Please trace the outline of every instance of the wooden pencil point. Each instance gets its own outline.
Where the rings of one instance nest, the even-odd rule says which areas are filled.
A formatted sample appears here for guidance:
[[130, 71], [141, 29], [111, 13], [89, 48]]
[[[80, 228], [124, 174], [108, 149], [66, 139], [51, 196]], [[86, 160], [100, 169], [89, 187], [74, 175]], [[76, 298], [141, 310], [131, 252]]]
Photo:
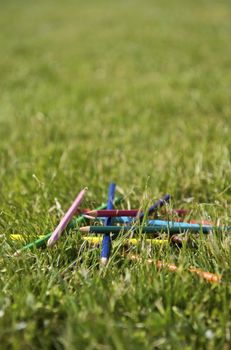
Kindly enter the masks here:
[[89, 232], [90, 230], [90, 226], [83, 226], [85, 227], [81, 227], [78, 229], [82, 232]]
[[13, 254], [13, 257], [18, 257], [20, 255], [20, 251], [19, 250], [17, 251]]
[[101, 261], [100, 261], [102, 266], [106, 266], [108, 262], [108, 258], [105, 257], [101, 257]]

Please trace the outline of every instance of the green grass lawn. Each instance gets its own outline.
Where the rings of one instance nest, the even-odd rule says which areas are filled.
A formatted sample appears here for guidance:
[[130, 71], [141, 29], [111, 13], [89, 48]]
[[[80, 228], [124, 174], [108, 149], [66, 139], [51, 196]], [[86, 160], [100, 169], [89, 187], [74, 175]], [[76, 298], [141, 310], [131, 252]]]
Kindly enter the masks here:
[[[9, 240], [10, 233], [23, 233], [28, 243], [39, 234], [53, 230], [82, 187], [87, 186], [90, 190], [83, 205], [93, 208], [106, 201], [109, 181], [115, 181], [126, 198], [121, 208], [147, 206], [166, 193], [172, 194], [171, 207], [190, 208], [194, 217], [208, 219], [214, 222], [230, 225], [231, 175], [231, 98], [231, 5], [229, 0], [179, 0], [57, 1], [2, 0], [0, 7], [0, 232], [0, 350], [69, 349], [229, 349], [231, 342], [231, 235], [199, 237], [197, 249], [166, 247], [147, 250], [139, 246], [133, 249], [143, 256], [176, 263], [182, 269], [182, 273], [173, 274], [164, 269], [159, 273], [155, 267], [142, 262], [131, 262], [122, 256], [117, 242], [114, 246], [110, 262], [105, 270], [99, 268], [100, 250], [83, 244], [77, 229], [64, 234], [55, 248], [25, 251], [18, 259], [12, 257], [13, 252], [24, 244]], [[224, 276], [221, 285], [212, 285], [185, 271], [192, 265]]]

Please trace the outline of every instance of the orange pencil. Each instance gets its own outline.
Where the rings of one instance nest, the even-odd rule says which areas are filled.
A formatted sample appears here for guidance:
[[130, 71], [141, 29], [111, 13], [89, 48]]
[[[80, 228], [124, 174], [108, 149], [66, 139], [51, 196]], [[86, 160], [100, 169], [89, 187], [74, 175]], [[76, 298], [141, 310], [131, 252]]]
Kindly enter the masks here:
[[[222, 276], [219, 274], [215, 274], [201, 270], [197, 268], [193, 267], [192, 267], [188, 269], [191, 273], [195, 273], [208, 282], [217, 283], [219, 283], [221, 280]], [[158, 260], [157, 261], [153, 259], [147, 259], [146, 261], [150, 264], [154, 263], [158, 269], [165, 268], [172, 272], [176, 272], [180, 269], [174, 264], [168, 263]], [[129, 257], [131, 258], [131, 259], [136, 261], [140, 261], [141, 259], [140, 257], [133, 255]]]

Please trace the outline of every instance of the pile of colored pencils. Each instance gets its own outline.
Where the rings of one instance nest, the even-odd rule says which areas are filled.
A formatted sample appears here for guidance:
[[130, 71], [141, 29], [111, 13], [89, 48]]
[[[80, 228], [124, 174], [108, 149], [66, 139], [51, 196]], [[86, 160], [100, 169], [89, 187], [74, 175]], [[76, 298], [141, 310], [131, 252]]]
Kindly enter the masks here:
[[[181, 209], [172, 210], [168, 213], [175, 219], [154, 219], [157, 215], [158, 210], [165, 205], [167, 208], [171, 197], [168, 193], [162, 198], [157, 201], [145, 211], [138, 209], [115, 209], [114, 206], [122, 201], [123, 197], [115, 197], [116, 185], [112, 182], [109, 187], [107, 204], [103, 204], [94, 210], [79, 210], [79, 206], [83, 200], [87, 192], [87, 187], [80, 192], [71, 206], [53, 232], [41, 236], [33, 242], [26, 245], [15, 253], [14, 256], [20, 255], [22, 251], [32, 248], [39, 248], [47, 242], [47, 246], [51, 247], [56, 244], [59, 238], [66, 228], [69, 229], [79, 227], [79, 231], [86, 234], [82, 239], [90, 244], [101, 244], [101, 264], [106, 265], [110, 257], [111, 248], [113, 241], [119, 236], [125, 237], [124, 243], [138, 245], [143, 234], [148, 238], [144, 241], [149, 244], [158, 245], [165, 245], [171, 243], [181, 246], [184, 240], [180, 234], [184, 234], [188, 232], [202, 234], [207, 234], [213, 231], [220, 232], [227, 231], [231, 231], [231, 227], [214, 226], [209, 222], [184, 221], [184, 219], [189, 214], [187, 210]], [[83, 223], [87, 222], [87, 220], [94, 220], [95, 225], [78, 227]], [[196, 269], [192, 268], [189, 271], [194, 272], [203, 277], [208, 275]], [[19, 235], [11, 235], [11, 238], [17, 240], [24, 239]], [[162, 262], [158, 262], [159, 267], [170, 266]], [[217, 281], [221, 280], [217, 276], [212, 279], [210, 275], [210, 281]], [[77, 212], [79, 217], [74, 218]], [[139, 236], [134, 238], [135, 233]]]

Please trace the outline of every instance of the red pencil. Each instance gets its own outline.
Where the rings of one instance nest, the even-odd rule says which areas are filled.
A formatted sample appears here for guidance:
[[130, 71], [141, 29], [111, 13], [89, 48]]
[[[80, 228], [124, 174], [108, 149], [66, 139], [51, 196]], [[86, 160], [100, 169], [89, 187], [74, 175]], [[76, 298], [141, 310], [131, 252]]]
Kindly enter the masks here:
[[138, 209], [134, 209], [132, 210], [93, 210], [86, 213], [86, 215], [94, 217], [131, 217], [136, 217], [141, 211]]
[[[129, 210], [127, 209], [125, 210], [96, 210], [88, 211], [84, 210], [84, 213], [87, 215], [94, 217], [126, 217], [124, 216], [132, 217], [136, 217], [137, 215], [142, 213], [142, 210], [140, 209], [133, 209]], [[187, 210], [181, 209], [176, 209], [172, 212], [180, 216], [185, 216], [188, 212]]]

